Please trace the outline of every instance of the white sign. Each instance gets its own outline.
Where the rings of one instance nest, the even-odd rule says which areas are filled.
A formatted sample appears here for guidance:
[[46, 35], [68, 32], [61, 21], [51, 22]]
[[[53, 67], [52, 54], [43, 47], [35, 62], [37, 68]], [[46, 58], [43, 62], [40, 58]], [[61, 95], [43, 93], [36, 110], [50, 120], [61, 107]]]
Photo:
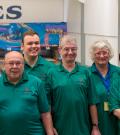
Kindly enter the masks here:
[[0, 3], [0, 23], [5, 23], [18, 22], [16, 23], [23, 22], [62, 22], [64, 18], [63, 15], [64, 14], [63, 5], [64, 0], [1, 0]]

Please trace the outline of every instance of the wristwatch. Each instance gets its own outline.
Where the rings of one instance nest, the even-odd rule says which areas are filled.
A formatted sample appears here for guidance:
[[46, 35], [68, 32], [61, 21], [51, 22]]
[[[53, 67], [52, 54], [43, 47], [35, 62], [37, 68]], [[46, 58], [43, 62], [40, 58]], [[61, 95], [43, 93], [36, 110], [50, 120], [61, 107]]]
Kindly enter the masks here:
[[98, 124], [94, 123], [92, 123], [92, 126], [97, 127], [98, 127]]

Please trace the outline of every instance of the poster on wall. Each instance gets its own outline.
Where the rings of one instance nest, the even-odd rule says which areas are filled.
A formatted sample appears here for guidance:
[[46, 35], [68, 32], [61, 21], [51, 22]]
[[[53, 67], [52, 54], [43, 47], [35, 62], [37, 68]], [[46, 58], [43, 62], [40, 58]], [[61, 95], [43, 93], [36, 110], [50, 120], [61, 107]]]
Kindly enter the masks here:
[[4, 51], [6, 51], [15, 50], [20, 51], [21, 41], [22, 36], [25, 31], [32, 30], [36, 32], [37, 32], [40, 37], [40, 40], [41, 48], [43, 48], [43, 53], [41, 54], [45, 55], [44, 52], [46, 49], [47, 47], [47, 50], [51, 50], [49, 49], [53, 47], [59, 45], [59, 41], [62, 35], [63, 36], [67, 31], [67, 24], [64, 22], [54, 23], [55, 22], [51, 23], [16, 23], [0, 24], [0, 49]]

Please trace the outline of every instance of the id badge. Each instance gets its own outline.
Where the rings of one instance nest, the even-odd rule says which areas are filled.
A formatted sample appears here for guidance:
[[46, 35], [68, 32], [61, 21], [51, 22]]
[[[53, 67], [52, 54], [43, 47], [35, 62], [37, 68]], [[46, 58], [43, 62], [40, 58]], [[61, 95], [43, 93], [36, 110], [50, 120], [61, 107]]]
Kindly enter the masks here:
[[108, 102], [104, 102], [104, 111], [109, 111], [109, 107]]

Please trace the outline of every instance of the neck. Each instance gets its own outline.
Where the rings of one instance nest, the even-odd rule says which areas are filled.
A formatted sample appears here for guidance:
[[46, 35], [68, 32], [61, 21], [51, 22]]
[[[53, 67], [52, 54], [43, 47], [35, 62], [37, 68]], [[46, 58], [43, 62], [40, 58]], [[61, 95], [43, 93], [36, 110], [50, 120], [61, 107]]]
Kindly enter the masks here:
[[106, 75], [108, 71], [108, 65], [107, 64], [103, 65], [99, 65], [97, 63], [96, 66], [99, 72], [104, 76], [106, 76]]
[[21, 78], [22, 77], [18, 78], [13, 78], [15, 79], [11, 78], [13, 79], [9, 78], [8, 77], [9, 82], [10, 82], [15, 85], [16, 84], [18, 83]]
[[63, 67], [70, 72], [73, 70], [75, 66], [75, 62], [71, 63], [67, 62], [69, 63], [67, 63], [63, 61], [62, 60]]
[[35, 57], [28, 57], [24, 56], [25, 61], [29, 64], [27, 65], [34, 66], [36, 64], [38, 57], [39, 56]]

